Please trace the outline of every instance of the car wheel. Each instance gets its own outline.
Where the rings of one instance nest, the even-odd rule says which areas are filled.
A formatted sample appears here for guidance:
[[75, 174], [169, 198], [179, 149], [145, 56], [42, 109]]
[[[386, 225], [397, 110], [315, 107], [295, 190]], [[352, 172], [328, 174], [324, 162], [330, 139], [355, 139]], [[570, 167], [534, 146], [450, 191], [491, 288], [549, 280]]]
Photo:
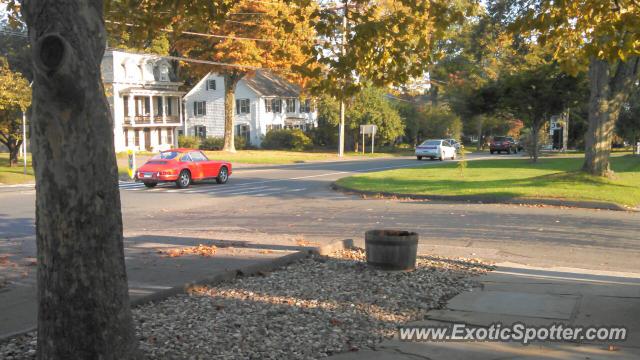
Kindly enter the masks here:
[[490, 154], [492, 154], [493, 156], [494, 152], [493, 150], [492, 150], [490, 150]]
[[144, 185], [148, 188], [153, 188], [158, 184], [155, 182], [144, 182]]
[[435, 157], [430, 157], [430, 161], [431, 159], [433, 162], [434, 158]]
[[417, 160], [422, 160], [422, 156], [416, 156]]
[[443, 155], [442, 157], [441, 155], [438, 159], [439, 161], [443, 161], [444, 159]]
[[219, 184], [223, 184], [227, 182], [228, 178], [228, 170], [226, 166], [222, 166], [220, 170], [218, 175], [216, 178], [216, 182]]
[[182, 188], [187, 188], [191, 183], [191, 176], [189, 171], [187, 170], [182, 170], [176, 182], [177, 187]]
[[509, 147], [506, 151], [507, 154], [511, 154], [511, 150]]
[[458, 155], [454, 152], [451, 158], [452, 160], [456, 160], [457, 156]]

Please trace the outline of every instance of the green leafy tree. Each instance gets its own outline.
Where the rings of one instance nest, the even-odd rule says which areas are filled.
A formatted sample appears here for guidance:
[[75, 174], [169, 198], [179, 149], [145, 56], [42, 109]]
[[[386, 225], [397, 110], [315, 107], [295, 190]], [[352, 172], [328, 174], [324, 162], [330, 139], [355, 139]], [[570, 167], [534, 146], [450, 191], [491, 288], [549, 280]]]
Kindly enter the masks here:
[[[356, 150], [361, 141], [360, 129], [360, 125], [371, 124], [377, 125], [376, 141], [381, 144], [385, 144], [391, 143], [404, 134], [404, 124], [397, 109], [387, 97], [385, 92], [381, 89], [372, 86], [368, 86], [348, 100], [349, 105], [346, 115], [347, 138], [351, 140], [348, 146]], [[339, 121], [339, 102], [328, 96], [319, 103], [319, 116], [326, 125], [333, 129], [337, 128]]]
[[554, 56], [570, 73], [588, 72], [590, 83], [590, 94], [588, 116], [588, 128], [585, 144], [585, 160], [583, 169], [590, 174], [604, 176], [610, 174], [609, 158], [614, 127], [623, 105], [627, 101], [633, 85], [638, 79], [640, 71], [640, 3], [636, 0], [577, 0], [571, 1], [537, 0], [525, 2], [513, 0], [497, 0], [491, 2], [490, 7], [500, 14], [505, 21], [511, 23], [515, 32], [522, 35], [522, 41], [531, 41], [535, 39], [540, 43], [553, 49]]
[[9, 163], [11, 167], [17, 163], [19, 150], [24, 140], [22, 134], [22, 117], [29, 107], [31, 103], [31, 90], [29, 86], [29, 82], [20, 74], [11, 70], [5, 58], [0, 58], [0, 143], [4, 144], [9, 151]]
[[509, 112], [518, 119], [522, 119], [525, 125], [530, 128], [532, 142], [530, 156], [534, 162], [538, 160], [538, 148], [539, 134], [542, 127], [553, 115], [561, 113], [571, 106], [579, 94], [579, 79], [562, 72], [557, 63], [549, 63], [529, 70], [523, 71], [499, 79], [499, 86], [501, 90], [500, 103], [502, 109]]
[[425, 120], [424, 131], [424, 136], [431, 138], [449, 138], [460, 139], [462, 128], [462, 122], [459, 116], [454, 113], [445, 105], [438, 106], [429, 106], [424, 113]]
[[[336, 3], [339, 6], [325, 6], [315, 13], [312, 21], [319, 36], [323, 41], [319, 45], [312, 48], [308, 62], [303, 71], [314, 80], [312, 88], [322, 93], [326, 93], [340, 101], [340, 132], [342, 141], [345, 121], [345, 101], [369, 84], [380, 87], [392, 85], [400, 86], [415, 78], [422, 78], [433, 59], [433, 42], [444, 37], [445, 31], [452, 23], [463, 22], [466, 16], [471, 10], [467, 1], [422, 0], [406, 0], [373, 2], [366, 0], [344, 0]], [[297, 0], [292, 3], [304, 8], [311, 0]], [[338, 154], [342, 154], [344, 146], [341, 140]]]
[[640, 141], [640, 87], [635, 86], [634, 90], [627, 103], [623, 105], [619, 119], [616, 125], [616, 134], [632, 145], [635, 146], [638, 141]]

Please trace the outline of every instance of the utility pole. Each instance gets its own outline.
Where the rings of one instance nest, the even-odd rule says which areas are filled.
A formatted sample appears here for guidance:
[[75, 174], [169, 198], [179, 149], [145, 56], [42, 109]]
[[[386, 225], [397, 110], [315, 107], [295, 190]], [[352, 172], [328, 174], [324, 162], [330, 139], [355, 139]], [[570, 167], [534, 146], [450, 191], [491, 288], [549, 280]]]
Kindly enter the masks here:
[[24, 110], [23, 111], [23, 128], [22, 145], [23, 151], [24, 175], [27, 175], [27, 147], [26, 126], [26, 114]]
[[[343, 79], [343, 87], [341, 96], [340, 101], [340, 113], [339, 136], [339, 150], [338, 154], [340, 158], [344, 156], [345, 134], [345, 90], [347, 79]], [[343, 5], [343, 16], [342, 37], [341, 50], [343, 58], [346, 56], [347, 27], [348, 0], [344, 0]]]

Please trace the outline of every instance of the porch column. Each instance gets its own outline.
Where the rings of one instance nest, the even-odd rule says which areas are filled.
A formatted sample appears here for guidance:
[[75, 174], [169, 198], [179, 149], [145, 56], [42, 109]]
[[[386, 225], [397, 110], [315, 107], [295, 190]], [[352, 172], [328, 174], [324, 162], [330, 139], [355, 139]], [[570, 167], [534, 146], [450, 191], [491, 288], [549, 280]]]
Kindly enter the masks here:
[[166, 115], [167, 109], [166, 96], [162, 96], [162, 120], [163, 124], [166, 124]]
[[153, 96], [151, 95], [149, 95], [150, 109], [149, 108], [150, 112], [149, 111], [150, 122], [151, 124], [155, 123], [154, 118], [154, 109]]
[[186, 118], [183, 123], [183, 119], [182, 100], [181, 97], [178, 102], [178, 109], [179, 123], [183, 125], [183, 129], [185, 137], [187, 135], [187, 129]]

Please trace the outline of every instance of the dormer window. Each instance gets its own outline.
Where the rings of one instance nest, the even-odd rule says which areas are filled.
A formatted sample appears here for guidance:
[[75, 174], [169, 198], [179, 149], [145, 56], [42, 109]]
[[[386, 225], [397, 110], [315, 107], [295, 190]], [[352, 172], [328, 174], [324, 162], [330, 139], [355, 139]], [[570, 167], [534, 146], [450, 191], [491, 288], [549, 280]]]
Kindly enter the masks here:
[[208, 79], [206, 83], [206, 90], [216, 90], [216, 80], [214, 79]]
[[169, 75], [169, 67], [165, 64], [164, 64], [160, 66], [160, 81], [167, 82], [171, 81], [170, 80]]

